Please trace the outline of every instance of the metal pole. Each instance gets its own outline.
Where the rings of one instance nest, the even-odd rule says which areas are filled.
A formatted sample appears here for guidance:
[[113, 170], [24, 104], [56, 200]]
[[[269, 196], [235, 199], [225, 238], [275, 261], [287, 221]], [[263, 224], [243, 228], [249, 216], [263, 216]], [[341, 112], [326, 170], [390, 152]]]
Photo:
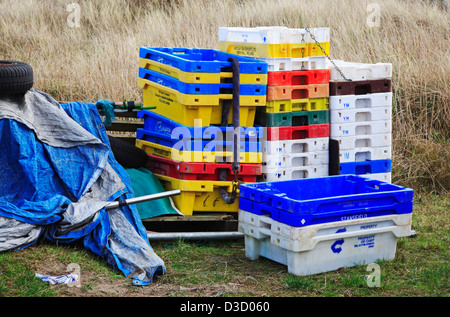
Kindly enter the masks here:
[[242, 239], [244, 236], [244, 234], [240, 232], [236, 232], [231, 232], [147, 232], [147, 234], [149, 241], [154, 241], [177, 240], [206, 240], [227, 239]]
[[149, 201], [157, 199], [169, 197], [177, 195], [181, 193], [181, 190], [177, 189], [178, 190], [175, 190], [159, 193], [144, 196], [127, 199], [112, 202], [104, 207], [107, 209], [111, 209], [123, 206], [142, 202]]

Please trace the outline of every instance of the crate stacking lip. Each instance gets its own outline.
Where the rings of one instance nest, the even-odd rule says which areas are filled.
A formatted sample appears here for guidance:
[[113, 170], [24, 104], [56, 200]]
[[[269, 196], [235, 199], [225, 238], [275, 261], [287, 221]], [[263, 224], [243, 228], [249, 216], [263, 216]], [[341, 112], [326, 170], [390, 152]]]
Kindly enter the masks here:
[[297, 126], [291, 126], [271, 127], [267, 127], [265, 134], [267, 138], [267, 141], [287, 140], [291, 140], [313, 138], [321, 138], [329, 136], [330, 126], [329, 124], [315, 124], [317, 125]]
[[257, 110], [255, 117], [255, 126], [272, 127], [295, 126], [302, 126], [324, 124], [329, 124], [329, 110], [308, 110], [302, 111], [280, 112], [275, 113]]
[[[143, 58], [139, 58], [139, 68], [147, 69], [173, 77], [185, 83], [201, 83], [216, 84], [232, 82], [232, 71], [210, 73], [198, 72], [187, 72], [175, 67], [158, 62], [157, 61]], [[267, 73], [244, 73], [240, 72], [240, 84], [261, 85], [267, 85]]]
[[375, 93], [383, 93], [392, 92], [392, 84], [391, 79], [378, 79], [374, 80], [347, 81], [337, 82], [329, 82], [329, 96], [352, 95], [363, 95]]
[[286, 265], [289, 273], [300, 276], [309, 275], [332, 271], [344, 267], [352, 267], [358, 265], [366, 265], [381, 260], [394, 260], [398, 238], [412, 235], [411, 225], [412, 221], [412, 213], [406, 214], [398, 214], [316, 224], [303, 227], [294, 227], [274, 220], [266, 216], [261, 216], [239, 209], [239, 225], [238, 230], [244, 234], [245, 240], [245, 255], [251, 260], [256, 260], [261, 256], [282, 264]]
[[[219, 172], [223, 169], [227, 171], [226, 177], [227, 177], [226, 181], [233, 181], [234, 177], [231, 164], [223, 163], [222, 164], [216, 163], [190, 162], [180, 162], [154, 155], [149, 155], [149, 159], [146, 167], [155, 174], [157, 174], [182, 180], [203, 181], [201, 180], [212, 181], [219, 181]], [[261, 174], [262, 168], [262, 164], [254, 164], [248, 163], [239, 165], [238, 180], [242, 182], [256, 182], [256, 177]]]
[[[194, 162], [217, 163], [231, 163], [234, 159], [233, 152], [229, 151], [225, 151], [222, 149], [218, 148], [218, 151], [188, 151], [180, 150], [174, 147], [169, 147], [156, 143], [140, 139], [136, 139], [136, 147], [143, 149], [147, 154], [159, 156], [182, 162]], [[239, 158], [240, 163], [262, 163], [262, 152], [246, 152], [240, 151]]]
[[300, 85], [323, 84], [329, 84], [329, 69], [319, 69], [317, 70], [289, 71], [276, 71], [268, 72], [267, 79], [267, 86], [277, 86]]
[[[329, 33], [329, 28], [311, 28], [310, 32], [314, 35], [315, 41], [305, 29], [293, 29], [285, 27], [273, 26], [269, 27], [243, 28], [241, 27], [219, 27], [219, 50], [227, 52], [247, 56], [270, 58], [279, 58], [288, 57], [299, 58], [309, 56], [320, 56], [329, 55], [329, 44], [330, 40]], [[325, 54], [316, 43], [316, 39], [325, 51]]]
[[267, 74], [268, 69], [266, 64], [248, 57], [231, 54], [212, 49], [188, 48], [149, 47], [140, 47], [139, 57], [146, 60], [155, 61], [163, 65], [166, 65], [180, 70], [184, 72], [199, 73], [212, 73], [231, 72], [231, 63], [227, 60], [232, 57], [239, 59], [240, 73], [259, 74]]
[[240, 197], [239, 201], [240, 209], [260, 215], [266, 215], [277, 221], [296, 227], [329, 222], [396, 214], [412, 213], [413, 190], [403, 187], [354, 175], [339, 175], [326, 177], [248, 184], [240, 185]]
[[[388, 63], [374, 63], [376, 64], [351, 62], [340, 60], [334, 60], [335, 65], [340, 69], [347, 79], [354, 81], [365, 80], [372, 80], [381, 79], [392, 78], [392, 64]], [[344, 81], [344, 79], [340, 73], [331, 63], [327, 61], [328, 67], [330, 71], [330, 81]]]
[[158, 174], [153, 174], [159, 179], [163, 187], [167, 190], [179, 189], [181, 193], [173, 197], [174, 202], [177, 208], [185, 215], [191, 215], [195, 212], [239, 212], [239, 205], [237, 198], [233, 204], [226, 204], [222, 198], [220, 191], [220, 187], [225, 187], [228, 194], [232, 192], [232, 181], [207, 181], [203, 180], [199, 181], [186, 180], [182, 180]]
[[[233, 84], [231, 83], [220, 83], [216, 84], [210, 83], [185, 83], [175, 78], [147, 69], [139, 68], [139, 77], [178, 91], [183, 94], [204, 95], [221, 95], [232, 94]], [[266, 95], [267, 91], [267, 86], [262, 84], [255, 85], [241, 84], [239, 86], [240, 94], [245, 95]]]
[[[144, 104], [155, 106], [154, 112], [167, 117], [177, 122], [187, 126], [194, 126], [196, 120], [201, 119], [203, 126], [217, 125], [222, 123], [222, 111], [224, 103], [232, 100], [232, 94], [220, 95], [195, 95], [183, 94], [174, 89], [169, 88], [146, 79], [138, 78], [138, 86], [143, 89], [143, 100]], [[265, 106], [266, 102], [266, 95], [240, 95], [240, 126], [254, 126], [255, 113], [257, 108]], [[232, 124], [232, 111], [230, 111], [228, 123]]]

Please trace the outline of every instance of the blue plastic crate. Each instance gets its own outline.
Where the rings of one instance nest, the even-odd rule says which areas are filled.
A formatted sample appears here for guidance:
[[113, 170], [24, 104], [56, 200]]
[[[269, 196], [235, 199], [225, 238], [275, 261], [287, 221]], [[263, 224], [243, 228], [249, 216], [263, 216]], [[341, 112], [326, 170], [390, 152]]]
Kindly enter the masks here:
[[392, 171], [392, 162], [389, 158], [385, 160], [380, 160], [364, 161], [352, 162], [340, 163], [340, 174], [343, 175], [353, 174], [356, 175], [360, 175], [376, 173], [386, 173]]
[[259, 74], [266, 74], [268, 71], [268, 66], [265, 62], [242, 56], [219, 51], [220, 50], [193, 48], [177, 48], [155, 47], [140, 47], [139, 57], [151, 60], [180, 69], [185, 72], [197, 72], [210, 73], [231, 72], [231, 62], [227, 62], [230, 57], [235, 57], [239, 59], [240, 73]]
[[412, 212], [413, 198], [413, 190], [403, 187], [354, 175], [340, 175], [327, 177], [247, 184], [242, 184], [240, 188], [239, 209], [261, 215], [266, 215], [277, 221], [296, 227], [336, 221], [341, 221], [392, 214], [403, 214]]
[[[220, 137], [224, 140], [232, 137], [234, 129], [232, 126], [188, 127], [169, 119], [154, 112], [146, 110], [142, 110], [137, 113], [137, 116], [144, 119], [144, 126], [143, 130], [151, 132], [154, 132], [165, 135], [175, 140], [180, 140], [180, 134], [189, 135], [196, 140], [211, 140]], [[239, 127], [240, 133], [241, 141], [252, 142], [260, 142], [263, 140], [264, 132], [264, 127]], [[173, 136], [171, 133], [176, 132]]]
[[[149, 69], [139, 68], [139, 77], [178, 91], [184, 94], [200, 94], [205, 95], [228, 94], [232, 94], [233, 83], [228, 83], [213, 84], [205, 83], [185, 83], [173, 77], [168, 76], [161, 73], [150, 70]], [[261, 85], [239, 84], [239, 93], [242, 95], [266, 95], [267, 85]]]
[[[170, 147], [176, 147], [177, 150], [184, 151], [205, 151], [212, 152], [216, 151], [229, 152], [233, 152], [233, 141], [222, 141], [224, 140], [217, 141], [213, 139], [209, 140], [203, 140], [187, 138], [172, 139], [171, 136], [154, 132], [143, 130], [145, 129], [137, 128], [136, 138], [142, 140], [165, 146]], [[262, 146], [261, 142], [250, 142], [240, 141], [240, 152], [262, 152]]]

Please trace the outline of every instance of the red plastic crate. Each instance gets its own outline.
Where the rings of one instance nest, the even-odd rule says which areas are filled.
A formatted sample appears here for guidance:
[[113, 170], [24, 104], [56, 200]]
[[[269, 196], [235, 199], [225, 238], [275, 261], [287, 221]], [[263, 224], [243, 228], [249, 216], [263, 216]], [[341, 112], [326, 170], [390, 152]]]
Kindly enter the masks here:
[[270, 127], [267, 127], [267, 141], [278, 140], [293, 140], [311, 138], [316, 138], [329, 137], [330, 133], [330, 129], [329, 124], [316, 124], [318, 125], [298, 126]]
[[[219, 180], [219, 169], [227, 169], [227, 181], [234, 181], [234, 175], [232, 172], [232, 163], [214, 163], [192, 162], [180, 162], [159, 156], [149, 155], [146, 168], [155, 174], [166, 176], [183, 180], [194, 180], [217, 181]], [[256, 182], [256, 177], [262, 174], [262, 164], [244, 163], [246, 164], [240, 164], [240, 169], [238, 176], [239, 181], [248, 183], [252, 182]]]
[[329, 69], [319, 69], [317, 70], [310, 70], [288, 71], [280, 71], [268, 72], [268, 76], [267, 83], [268, 86], [275, 86], [298, 85], [325, 84], [329, 83]]

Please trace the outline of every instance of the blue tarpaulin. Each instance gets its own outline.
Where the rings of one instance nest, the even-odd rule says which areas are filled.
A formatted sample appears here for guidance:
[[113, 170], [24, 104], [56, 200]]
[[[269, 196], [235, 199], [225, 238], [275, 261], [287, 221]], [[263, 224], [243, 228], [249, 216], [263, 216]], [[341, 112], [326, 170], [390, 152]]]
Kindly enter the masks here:
[[165, 270], [164, 262], [154, 251], [148, 241], [147, 234], [135, 206], [131, 205], [106, 210], [105, 205], [110, 201], [135, 197], [127, 173], [116, 161], [110, 149], [107, 135], [95, 104], [74, 102], [60, 105], [45, 93], [32, 89], [23, 96], [4, 97], [0, 99], [0, 251], [9, 250], [20, 250], [36, 242], [41, 237], [57, 243], [68, 243], [82, 239], [85, 248], [105, 258], [107, 262], [119, 269], [137, 285], [150, 284], [154, 276], [164, 274]]

